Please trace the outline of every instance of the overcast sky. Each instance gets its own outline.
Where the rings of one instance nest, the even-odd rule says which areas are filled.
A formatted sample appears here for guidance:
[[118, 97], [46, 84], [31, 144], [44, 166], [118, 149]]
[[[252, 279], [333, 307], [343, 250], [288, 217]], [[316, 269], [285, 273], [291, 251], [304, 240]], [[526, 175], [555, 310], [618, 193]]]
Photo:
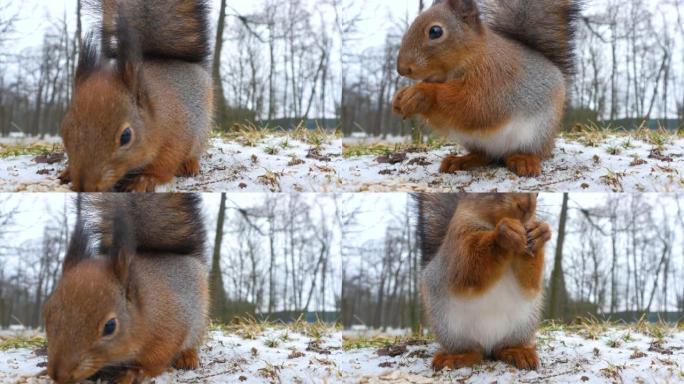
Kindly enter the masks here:
[[[10, 47], [5, 48], [12, 50], [20, 50], [27, 47], [40, 46], [44, 32], [50, 28], [52, 22], [64, 19], [65, 15], [71, 30], [75, 30], [75, 21], [76, 0], [23, 0], [21, 1], [13, 1], [10, 10], [19, 11], [20, 20], [17, 26], [17, 33]], [[227, 14], [248, 14], [259, 11], [262, 0], [254, 0], [248, 1], [241, 0], [237, 1], [229, 1]], [[219, 13], [220, 0], [209, 0], [211, 7], [211, 20], [214, 25]], [[86, 17], [86, 27], [91, 25], [94, 19]], [[235, 21], [229, 19], [228, 22]]]
[[[0, 250], [6, 245], [14, 247], [20, 247], [25, 244], [38, 244], [43, 235], [45, 227], [52, 222], [51, 218], [60, 216], [66, 204], [70, 215], [70, 227], [75, 223], [75, 208], [73, 203], [76, 194], [50, 193], [32, 194], [28, 193], [8, 194], [0, 193], [0, 216], [16, 208], [17, 212], [11, 225], [7, 226], [0, 231]], [[216, 227], [216, 219], [218, 212], [220, 200], [220, 194], [202, 194], [203, 208], [206, 221], [209, 241], [213, 244]], [[246, 209], [262, 204], [267, 194], [259, 193], [228, 193], [227, 198], [227, 209], [236, 208]], [[335, 208], [333, 200], [326, 197], [330, 195], [306, 193], [301, 196], [313, 207], [316, 199], [322, 206], [325, 212], [333, 213]], [[339, 246], [331, 246], [334, 264], [339, 264]], [[0, 255], [9, 264], [8, 268], [15, 264], [17, 255]], [[229, 247], [233, 234], [225, 233], [224, 246]], [[339, 242], [339, 232], [333, 242]], [[314, 211], [314, 217], [318, 217], [318, 213]], [[225, 229], [228, 233], [227, 223]], [[2, 232], [7, 235], [1, 236]]]
[[[397, 25], [402, 25], [407, 19], [409, 24], [418, 14], [420, 0], [355, 0], [350, 13], [354, 15], [362, 15], [357, 26], [358, 34], [353, 38], [354, 43], [347, 48], [359, 52], [370, 47], [383, 46], [387, 33], [396, 31]], [[603, 11], [610, 0], [585, 0], [584, 15], [591, 15]], [[658, 0], [644, 0], [652, 12], [659, 12]], [[426, 7], [433, 2], [430, 0], [425, 0]], [[674, 19], [677, 15], [671, 15]]]

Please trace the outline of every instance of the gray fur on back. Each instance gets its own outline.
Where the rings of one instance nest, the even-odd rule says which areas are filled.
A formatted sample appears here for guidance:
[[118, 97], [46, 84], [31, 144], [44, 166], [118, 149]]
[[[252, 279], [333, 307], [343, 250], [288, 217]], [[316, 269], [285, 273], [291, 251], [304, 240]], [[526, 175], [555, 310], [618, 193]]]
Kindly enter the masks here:
[[198, 140], [193, 141], [194, 145], [190, 153], [197, 155], [201, 154], [210, 135], [213, 111], [211, 100], [211, 95], [213, 88], [211, 76], [207, 69], [201, 64], [167, 60], [146, 61], [146, 74], [159, 78], [172, 87], [185, 109], [184, 111], [188, 122], [188, 128], [194, 130]]
[[[188, 324], [187, 335], [182, 349], [195, 347], [202, 341], [208, 322], [208, 303], [202, 292], [208, 283], [208, 274], [207, 265], [196, 257], [172, 255], [165, 256], [156, 254], [148, 257], [144, 254], [137, 256], [133, 264], [135, 275], [139, 280], [138, 286], [141, 298], [154, 298], [154, 300], [146, 300], [143, 306], [143, 311], [154, 315], [147, 317], [162, 322], [167, 316], [179, 319], [181, 324]], [[168, 292], [173, 292], [172, 297], [167, 300], [158, 292]]]

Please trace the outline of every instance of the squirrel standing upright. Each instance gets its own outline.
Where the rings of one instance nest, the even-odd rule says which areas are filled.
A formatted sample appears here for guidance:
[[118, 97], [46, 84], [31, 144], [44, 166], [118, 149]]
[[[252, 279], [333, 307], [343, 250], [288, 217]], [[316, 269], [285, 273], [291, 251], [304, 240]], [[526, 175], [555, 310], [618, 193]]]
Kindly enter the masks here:
[[75, 88], [73, 100], [61, 125], [61, 133], [68, 158], [68, 167], [60, 177], [63, 182], [71, 182], [73, 190], [86, 192], [121, 191], [152, 192], [157, 185], [169, 182], [175, 176], [195, 176], [201, 171], [199, 161], [208, 142], [213, 111], [213, 87], [208, 61], [210, 53], [208, 10], [207, 0], [95, 0], [96, 6], [102, 14], [102, 54], [98, 54], [92, 33], [84, 39], [75, 75]]
[[426, 316], [431, 330], [444, 349], [433, 357], [433, 369], [438, 370], [445, 368], [457, 369], [474, 365], [489, 357], [511, 364], [520, 369], [536, 369], [540, 365], [535, 346], [535, 335], [543, 301], [542, 280], [544, 261], [544, 246], [551, 236], [551, 227], [535, 218], [536, 194], [424, 194], [418, 196], [418, 231], [423, 263], [420, 286]]
[[[114, 369], [118, 374], [115, 379], [120, 383], [131, 383], [161, 374], [172, 365], [179, 369], [196, 369], [199, 365], [198, 349], [207, 331], [209, 298], [207, 267], [205, 257], [206, 236], [200, 208], [200, 198], [194, 195], [153, 194], [131, 195], [103, 194], [88, 196], [84, 202], [86, 215], [79, 215], [63, 265], [62, 278], [43, 308], [48, 345], [48, 375], [59, 383], [79, 382], [105, 370]], [[91, 255], [91, 234], [99, 234], [99, 255]]]
[[398, 73], [421, 83], [401, 89], [394, 98], [393, 110], [405, 118], [419, 115], [437, 132], [453, 137], [470, 152], [464, 156], [449, 156], [442, 161], [440, 173], [454, 173], [503, 161], [512, 172], [523, 177], [541, 176], [541, 161], [551, 155], [564, 113], [567, 94], [566, 86], [574, 71], [574, 37], [579, 9], [578, 0], [485, 0], [481, 13], [476, 0], [441, 0], [417, 17], [404, 37], [398, 58]]

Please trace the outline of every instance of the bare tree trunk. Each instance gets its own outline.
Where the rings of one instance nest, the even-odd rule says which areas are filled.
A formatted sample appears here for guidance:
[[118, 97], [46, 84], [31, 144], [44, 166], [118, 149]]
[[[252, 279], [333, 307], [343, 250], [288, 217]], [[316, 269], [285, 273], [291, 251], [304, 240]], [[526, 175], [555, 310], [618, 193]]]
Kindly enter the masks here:
[[218, 215], [211, 270], [209, 286], [211, 294], [211, 317], [216, 320], [222, 321], [226, 321], [225, 316], [227, 301], [224, 286], [221, 265], [221, 249], [223, 237], [223, 231], [225, 218], [226, 198], [226, 193], [222, 193]]
[[225, 25], [226, 9], [226, 0], [221, 0], [216, 36], [212, 69], [212, 73], [214, 85], [216, 112], [218, 125], [224, 129], [223, 124], [226, 114], [226, 103], [224, 91], [221, 74], [221, 59], [223, 44], [223, 38]]
[[562, 319], [564, 316], [563, 309], [567, 296], [565, 290], [565, 286], [563, 276], [562, 262], [567, 218], [569, 194], [564, 192], [559, 224], [556, 248], [554, 259], [554, 264], [551, 277], [551, 281], [549, 307], [548, 317], [552, 319]]

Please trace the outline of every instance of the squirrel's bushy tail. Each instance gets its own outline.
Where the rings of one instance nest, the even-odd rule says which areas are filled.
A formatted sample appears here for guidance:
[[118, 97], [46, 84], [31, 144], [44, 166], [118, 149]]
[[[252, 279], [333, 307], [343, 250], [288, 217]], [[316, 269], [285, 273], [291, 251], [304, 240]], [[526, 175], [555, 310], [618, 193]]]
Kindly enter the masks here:
[[435, 257], [445, 238], [451, 221], [456, 210], [460, 196], [456, 194], [423, 193], [425, 194], [414, 194], [413, 196], [417, 203], [418, 209], [417, 232], [418, 240], [421, 253], [421, 260], [423, 267], [427, 264]]
[[124, 211], [135, 235], [136, 251], [141, 252], [186, 255], [194, 256], [204, 259], [205, 255], [206, 234], [201, 207], [201, 200], [199, 196], [194, 194], [93, 194], [87, 196], [85, 200], [88, 208], [83, 210], [88, 213], [88, 223], [94, 233], [98, 236], [100, 244], [100, 253], [106, 254], [112, 243], [113, 225], [116, 215]]
[[484, 0], [483, 13], [487, 23], [495, 32], [517, 41], [534, 50], [541, 53], [560, 68], [567, 79], [575, 75], [575, 45], [574, 41], [577, 27], [576, 22], [580, 15], [581, 5], [581, 0]]
[[111, 46], [112, 39], [117, 36], [117, 20], [124, 17], [127, 23], [134, 32], [144, 58], [153, 58], [174, 59], [189, 62], [206, 62], [211, 53], [209, 34], [210, 26], [208, 17], [209, 7], [207, 0], [91, 0], [102, 13], [102, 35], [103, 47], [106, 53], [111, 56], [116, 52]]

